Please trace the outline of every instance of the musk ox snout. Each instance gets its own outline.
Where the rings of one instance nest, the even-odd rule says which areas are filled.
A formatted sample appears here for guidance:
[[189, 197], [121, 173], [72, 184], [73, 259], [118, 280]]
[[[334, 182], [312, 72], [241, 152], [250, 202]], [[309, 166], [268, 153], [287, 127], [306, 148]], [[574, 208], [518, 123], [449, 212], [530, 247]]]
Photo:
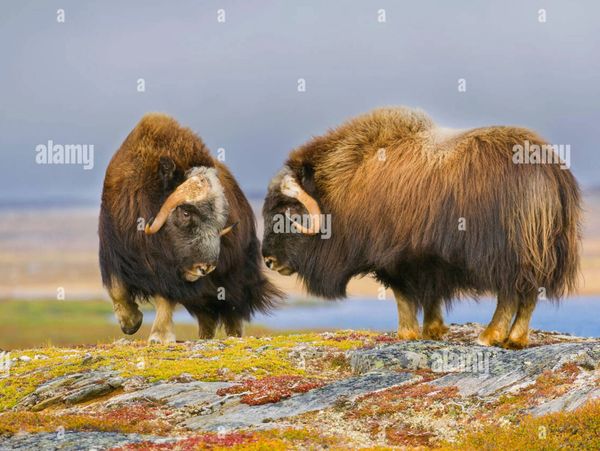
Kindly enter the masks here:
[[282, 264], [276, 257], [270, 256], [266, 256], [264, 259], [265, 265], [270, 269], [278, 272], [283, 275], [293, 275], [296, 271], [286, 264]]

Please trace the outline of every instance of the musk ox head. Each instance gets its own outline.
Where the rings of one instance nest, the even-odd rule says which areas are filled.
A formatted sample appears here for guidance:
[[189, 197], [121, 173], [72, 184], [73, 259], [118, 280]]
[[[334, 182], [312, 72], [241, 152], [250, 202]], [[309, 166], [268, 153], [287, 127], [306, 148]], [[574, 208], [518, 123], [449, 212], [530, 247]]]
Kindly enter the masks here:
[[[225, 193], [214, 167], [199, 166], [186, 170], [182, 182], [177, 184], [162, 204], [155, 218], [147, 223], [145, 230], [146, 235], [164, 234], [163, 238], [168, 241], [176, 259], [175, 265], [182, 278], [189, 282], [194, 282], [214, 270], [217, 264], [220, 248], [220, 237], [232, 229], [233, 225], [226, 227], [229, 209]], [[176, 173], [175, 162], [163, 156], [160, 161], [160, 174], [166, 188]]]
[[312, 189], [312, 174], [308, 168], [303, 169], [302, 181], [297, 176], [287, 165], [274, 177], [270, 184], [263, 208], [264, 226], [264, 231], [262, 252], [267, 267], [284, 275], [290, 275], [300, 271], [306, 251], [307, 240], [322, 232], [322, 220], [320, 208], [316, 200], [307, 193], [306, 189]]

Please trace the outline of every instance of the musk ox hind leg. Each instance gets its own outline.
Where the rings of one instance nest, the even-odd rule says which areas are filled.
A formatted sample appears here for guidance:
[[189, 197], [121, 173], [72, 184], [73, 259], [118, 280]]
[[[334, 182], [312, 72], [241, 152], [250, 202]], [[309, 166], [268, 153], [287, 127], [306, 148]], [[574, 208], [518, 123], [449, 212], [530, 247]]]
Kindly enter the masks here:
[[487, 346], [502, 346], [507, 338], [509, 333], [511, 322], [516, 313], [518, 306], [518, 302], [514, 299], [512, 299], [507, 296], [499, 294], [497, 300], [497, 306], [491, 321], [483, 332], [479, 336], [477, 342], [482, 345]]
[[504, 343], [504, 347], [512, 349], [518, 349], [526, 347], [529, 342], [529, 325], [531, 317], [537, 302], [535, 295], [524, 299], [520, 302], [514, 323], [513, 324], [508, 337]]
[[148, 341], [151, 344], [163, 344], [174, 343], [176, 340], [172, 318], [175, 307], [176, 304], [158, 295], [155, 299], [156, 316], [152, 326]]
[[419, 325], [417, 317], [417, 304], [402, 293], [399, 290], [392, 288], [397, 305], [398, 313], [398, 338], [405, 340], [416, 340], [420, 338], [420, 334]]
[[442, 308], [443, 301], [439, 299], [425, 306], [424, 310], [423, 331], [423, 338], [433, 340], [441, 340], [444, 335], [448, 332], [449, 328], [444, 323]]
[[222, 320], [227, 336], [242, 337], [243, 333], [243, 321], [241, 317], [223, 317]]
[[143, 315], [134, 299], [131, 296], [129, 292], [118, 279], [113, 277], [111, 280], [111, 285], [108, 289], [109, 295], [112, 299], [114, 312], [123, 333], [130, 335], [135, 334], [141, 326], [143, 319]]
[[199, 339], [212, 339], [215, 335], [218, 322], [217, 317], [212, 315], [213, 314], [203, 312], [203, 313], [196, 313], [199, 327]]

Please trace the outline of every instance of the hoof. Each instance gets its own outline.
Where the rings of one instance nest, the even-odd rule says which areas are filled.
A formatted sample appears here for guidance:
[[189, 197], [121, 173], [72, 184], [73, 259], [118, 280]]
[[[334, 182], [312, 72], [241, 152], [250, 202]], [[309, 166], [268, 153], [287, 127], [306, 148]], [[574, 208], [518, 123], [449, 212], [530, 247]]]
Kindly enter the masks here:
[[483, 334], [481, 334], [477, 339], [477, 344], [478, 344], [482, 346], [503, 346], [504, 344], [504, 340], [501, 340], [496, 337], [490, 337]]
[[418, 340], [421, 338], [421, 334], [418, 330], [408, 329], [400, 329], [402, 330], [398, 330], [398, 337], [400, 340], [404, 340], [409, 341]]
[[174, 333], [170, 332], [161, 333], [157, 332], [152, 332], [148, 339], [148, 344], [152, 345], [153, 344], [168, 344], [176, 342], [176, 337]]
[[140, 328], [143, 321], [143, 315], [141, 311], [137, 310], [132, 314], [123, 318], [119, 318], [119, 321], [122, 332], [128, 335], [135, 334]]
[[435, 340], [441, 340], [445, 334], [450, 330], [446, 325], [442, 323], [437, 324], [433, 324], [423, 328], [423, 335], [422, 333], [424, 339]]
[[486, 346], [496, 346], [501, 347], [506, 340], [506, 335], [502, 335], [498, 330], [491, 329], [485, 329], [479, 336], [476, 341], [479, 345]]
[[529, 343], [529, 341], [528, 337], [522, 337], [514, 338], [508, 337], [510, 338], [506, 339], [502, 345], [503, 348], [510, 349], [515, 349], [513, 350], [522, 349], [528, 347]]

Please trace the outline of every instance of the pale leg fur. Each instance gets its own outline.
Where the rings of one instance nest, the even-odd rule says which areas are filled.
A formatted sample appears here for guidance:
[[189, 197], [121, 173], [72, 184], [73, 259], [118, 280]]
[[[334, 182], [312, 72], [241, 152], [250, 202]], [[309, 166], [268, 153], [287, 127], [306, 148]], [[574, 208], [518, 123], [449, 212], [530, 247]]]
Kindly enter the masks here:
[[156, 316], [152, 326], [148, 341], [151, 344], [161, 344], [174, 343], [176, 339], [172, 317], [173, 317], [173, 312], [175, 308], [175, 304], [159, 296], [155, 297]]
[[113, 303], [113, 310], [123, 332], [130, 335], [136, 333], [141, 325], [143, 320], [143, 315], [135, 301], [131, 297], [128, 291], [123, 286], [119, 280], [113, 278], [111, 282], [111, 287], [108, 291]]
[[491, 321], [487, 327], [479, 336], [477, 342], [482, 345], [489, 346], [499, 346], [503, 344], [509, 333], [510, 324], [516, 312], [517, 307], [516, 303], [508, 301], [508, 300], [498, 296], [497, 306], [495, 312]]
[[398, 312], [398, 338], [405, 340], [416, 340], [420, 338], [420, 334], [419, 325], [417, 317], [417, 307], [415, 303], [408, 299], [401, 293], [393, 288], [393, 292], [396, 300]]
[[441, 340], [444, 335], [448, 332], [449, 328], [444, 323], [442, 308], [442, 301], [440, 300], [430, 304], [424, 311], [423, 330], [423, 338], [434, 340]]
[[520, 302], [516, 317], [504, 346], [508, 348], [517, 349], [523, 348], [527, 346], [529, 342], [529, 325], [531, 317], [537, 303], [537, 299], [534, 297], [522, 301]]

